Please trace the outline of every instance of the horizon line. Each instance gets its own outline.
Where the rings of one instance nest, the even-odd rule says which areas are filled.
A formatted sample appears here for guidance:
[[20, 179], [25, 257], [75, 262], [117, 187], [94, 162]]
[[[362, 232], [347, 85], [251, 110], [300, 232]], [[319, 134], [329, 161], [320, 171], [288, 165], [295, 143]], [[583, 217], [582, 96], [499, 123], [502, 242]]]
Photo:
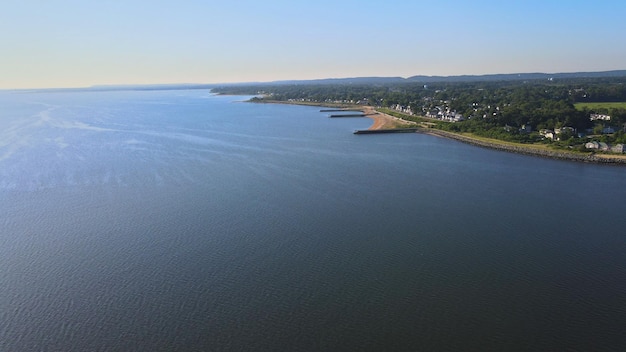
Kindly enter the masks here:
[[313, 78], [305, 79], [285, 79], [262, 81], [238, 81], [234, 82], [196, 83], [183, 82], [175, 83], [113, 83], [95, 84], [86, 86], [54, 87], [8, 88], [0, 88], [0, 91], [15, 91], [38, 90], [84, 90], [102, 88], [131, 88], [135, 87], [182, 86], [204, 86], [227, 85], [258, 84], [268, 84], [286, 82], [309, 82], [329, 80], [372, 79], [400, 79], [407, 80], [414, 77], [437, 78], [472, 77], [485, 77], [505, 75], [553, 75], [576, 74], [596, 74], [622, 72], [626, 75], [626, 69], [611, 69], [613, 70], [589, 71], [546, 72], [537, 71], [533, 72], [486, 73], [484, 74], [466, 74], [444, 75], [431, 75], [419, 74], [408, 76], [390, 76], [374, 75], [338, 77]]

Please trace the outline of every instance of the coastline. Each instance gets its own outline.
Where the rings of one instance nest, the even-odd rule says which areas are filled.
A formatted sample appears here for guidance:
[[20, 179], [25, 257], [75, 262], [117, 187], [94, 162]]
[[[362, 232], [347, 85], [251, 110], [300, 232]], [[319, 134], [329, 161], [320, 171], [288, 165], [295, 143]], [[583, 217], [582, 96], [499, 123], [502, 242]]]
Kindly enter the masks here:
[[333, 108], [360, 111], [368, 118], [373, 119], [373, 124], [367, 129], [369, 130], [390, 129], [402, 127], [409, 125], [418, 125], [415, 122], [406, 120], [377, 111], [374, 107], [361, 105], [339, 104], [327, 104], [316, 102], [280, 101], [282, 100], [268, 100], [266, 99], [258, 101], [248, 100], [248, 102], [267, 104], [275, 104], [296, 105], [309, 106]]
[[428, 134], [441, 137], [453, 139], [468, 144], [491, 149], [505, 151], [514, 153], [548, 158], [562, 160], [590, 163], [626, 165], [626, 158], [614, 157], [608, 155], [584, 154], [562, 151], [541, 149], [515, 144], [506, 144], [484, 140], [440, 130], [430, 129], [423, 129], [422, 133]]
[[370, 106], [365, 106], [361, 109], [366, 116], [373, 119], [373, 124], [367, 129], [370, 130], [391, 129], [396, 128], [403, 126], [410, 125], [417, 125], [417, 123], [410, 121], [404, 120], [400, 118], [389, 115], [378, 111], [374, 108]]
[[622, 156], [603, 154], [588, 153], [588, 154], [570, 152], [563, 150], [552, 150], [536, 148], [527, 145], [505, 142], [497, 140], [481, 139], [469, 136], [431, 128], [420, 126], [415, 122], [406, 120], [377, 111], [375, 107], [369, 106], [334, 104], [326, 104], [302, 102], [295, 102], [275, 101], [263, 101], [260, 103], [271, 103], [293, 105], [318, 106], [335, 108], [350, 109], [361, 111], [369, 118], [373, 120], [373, 124], [366, 130], [390, 130], [409, 126], [414, 127], [418, 127], [417, 133], [423, 133], [431, 135], [455, 140], [472, 145], [497, 150], [520, 154], [554, 159], [590, 163], [620, 165], [626, 165], [626, 156]]
[[[542, 149], [524, 145], [504, 142], [496, 140], [486, 140], [464, 135], [436, 129], [420, 127], [417, 133], [423, 133], [445, 138], [453, 139], [468, 144], [491, 149], [533, 156], [562, 160], [590, 163], [626, 165], [626, 156], [615, 156], [604, 154], [600, 154], [588, 153], [588, 154], [563, 151]], [[409, 124], [417, 126], [418, 124], [412, 121], [409, 121], [380, 112], [370, 106], [366, 106], [363, 110], [366, 115], [375, 121], [367, 130], [373, 130], [394, 129], [403, 124]]]

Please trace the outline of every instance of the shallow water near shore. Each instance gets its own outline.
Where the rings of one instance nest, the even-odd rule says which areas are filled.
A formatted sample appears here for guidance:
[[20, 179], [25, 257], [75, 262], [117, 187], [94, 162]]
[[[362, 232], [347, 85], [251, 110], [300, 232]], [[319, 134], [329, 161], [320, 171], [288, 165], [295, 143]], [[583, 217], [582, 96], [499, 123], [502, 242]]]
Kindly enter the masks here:
[[626, 264], [624, 168], [537, 158], [485, 149], [426, 134], [352, 135], [353, 130], [369, 128], [370, 118], [331, 119], [314, 107], [241, 103], [246, 97], [214, 96], [203, 90], [181, 91], [55, 92], [0, 92], [0, 290], [0, 351], [216, 350], [316, 351], [321, 350], [498, 350], [617, 350], [626, 345]]

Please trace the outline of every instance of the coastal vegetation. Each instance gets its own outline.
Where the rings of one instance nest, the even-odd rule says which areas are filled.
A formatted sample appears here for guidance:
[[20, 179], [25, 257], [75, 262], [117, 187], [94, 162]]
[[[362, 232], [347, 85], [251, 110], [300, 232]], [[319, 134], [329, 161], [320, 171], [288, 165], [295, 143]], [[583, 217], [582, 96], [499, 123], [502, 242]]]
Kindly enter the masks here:
[[533, 149], [541, 148], [567, 153], [592, 154], [622, 154], [626, 149], [626, 76], [586, 78], [585, 77], [518, 80], [454, 81], [431, 82], [399, 81], [350, 84], [345, 82], [317, 84], [273, 84], [217, 87], [213, 91], [224, 94], [247, 94], [257, 96], [251, 100], [258, 102], [278, 102], [347, 107], [372, 106], [378, 111], [426, 128], [465, 136], [464, 138], [485, 138], [495, 142], [507, 142]]
[[577, 109], [582, 110], [586, 109], [589, 110], [600, 111], [605, 110], [607, 111], [611, 109], [626, 109], [626, 102], [580, 102], [574, 104]]

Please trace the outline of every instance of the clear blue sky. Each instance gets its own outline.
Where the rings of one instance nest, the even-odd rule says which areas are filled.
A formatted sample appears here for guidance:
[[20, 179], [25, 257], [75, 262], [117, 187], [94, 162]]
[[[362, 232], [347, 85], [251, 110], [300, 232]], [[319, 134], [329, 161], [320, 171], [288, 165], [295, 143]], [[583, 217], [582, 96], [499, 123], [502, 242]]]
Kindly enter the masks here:
[[341, 77], [481, 74], [494, 73], [595, 71], [626, 69], [626, 2], [616, 0], [570, 1], [532, 0], [518, 1], [394, 0], [378, 1], [328, 0], [302, 1], [126, 0], [2, 0], [0, 11], [0, 88], [76, 87], [103, 84], [188, 83], [240, 82]]

